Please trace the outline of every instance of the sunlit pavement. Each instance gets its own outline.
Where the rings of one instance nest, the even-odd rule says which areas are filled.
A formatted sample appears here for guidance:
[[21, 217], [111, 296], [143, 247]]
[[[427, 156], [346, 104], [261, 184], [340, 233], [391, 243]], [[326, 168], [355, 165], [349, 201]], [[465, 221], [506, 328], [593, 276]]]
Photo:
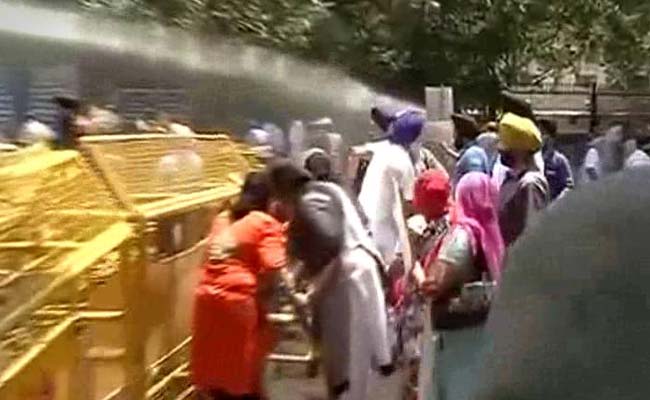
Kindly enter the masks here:
[[[291, 364], [269, 363], [266, 372], [266, 386], [269, 390], [270, 400], [327, 400], [326, 391], [322, 374], [312, 379], [308, 378], [308, 369], [306, 364]], [[371, 381], [371, 388], [368, 399], [377, 400], [400, 400], [401, 385], [403, 378], [401, 372], [396, 372], [392, 377], [382, 378], [378, 375], [373, 375]], [[297, 327], [284, 328], [282, 335], [283, 339], [277, 345], [275, 353], [304, 354], [309, 350], [308, 342], [304, 333]]]
[[[299, 365], [283, 365], [271, 364], [267, 371], [267, 386], [270, 391], [270, 396], [271, 400], [327, 400], [322, 376], [312, 379], [307, 378], [306, 367]], [[368, 399], [377, 400], [399, 400], [402, 377], [399, 372], [388, 378], [381, 378], [374, 375], [371, 384], [371, 389]]]

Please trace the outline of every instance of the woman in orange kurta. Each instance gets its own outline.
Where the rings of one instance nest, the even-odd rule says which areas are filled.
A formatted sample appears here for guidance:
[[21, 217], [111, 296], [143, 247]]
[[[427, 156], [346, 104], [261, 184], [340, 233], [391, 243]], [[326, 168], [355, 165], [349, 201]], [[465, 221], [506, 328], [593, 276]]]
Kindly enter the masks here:
[[265, 319], [265, 295], [281, 269], [286, 264], [284, 231], [282, 224], [267, 212], [269, 205], [269, 189], [265, 175], [255, 172], [247, 177], [239, 202], [232, 208], [230, 218], [218, 217], [213, 227], [202, 277], [195, 293], [191, 366], [193, 383], [207, 399], [258, 399], [262, 397], [262, 377], [265, 356], [272, 350], [273, 338], [271, 327]]

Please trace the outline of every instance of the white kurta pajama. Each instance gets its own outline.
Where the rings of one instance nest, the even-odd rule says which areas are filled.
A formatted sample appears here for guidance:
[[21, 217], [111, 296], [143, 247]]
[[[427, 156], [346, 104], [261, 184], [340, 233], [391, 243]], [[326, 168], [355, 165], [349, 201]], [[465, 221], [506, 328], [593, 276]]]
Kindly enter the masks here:
[[332, 275], [319, 294], [314, 306], [318, 328], [327, 383], [330, 389], [347, 382], [350, 388], [337, 398], [348, 400], [366, 400], [368, 391], [368, 381], [374, 368], [392, 363], [387, 331], [386, 308], [379, 272], [381, 267], [381, 259], [368, 235], [354, 206], [349, 198], [339, 186], [332, 184], [324, 184], [342, 200], [345, 218], [345, 242], [343, 251], [327, 269]]
[[[359, 196], [359, 202], [368, 219], [373, 241], [381, 254], [385, 263], [389, 265], [395, 260], [399, 249], [405, 245], [400, 239], [400, 224], [399, 219], [403, 219], [402, 200], [412, 202], [416, 171], [408, 151], [402, 146], [385, 141], [371, 145], [373, 155], [364, 177]], [[395, 185], [399, 191], [393, 190]]]

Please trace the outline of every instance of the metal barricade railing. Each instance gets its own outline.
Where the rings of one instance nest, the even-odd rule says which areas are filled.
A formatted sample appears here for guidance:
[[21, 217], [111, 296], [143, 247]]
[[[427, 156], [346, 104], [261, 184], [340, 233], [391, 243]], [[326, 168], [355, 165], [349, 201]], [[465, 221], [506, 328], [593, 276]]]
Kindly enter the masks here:
[[[124, 339], [135, 315], [125, 306], [131, 296], [125, 288], [133, 287], [134, 271], [140, 270], [144, 248], [138, 239], [137, 226], [129, 222], [131, 216], [101, 177], [96, 176], [76, 151], [55, 151], [34, 147], [0, 158], [0, 206], [2, 213], [0, 220], [0, 398], [9, 400], [46, 398], [60, 400], [89, 400], [103, 397], [97, 377], [103, 376], [102, 367], [109, 369], [116, 381], [113, 386], [123, 388], [124, 393], [134, 392], [129, 377], [134, 364], [132, 345], [126, 340], [120, 342], [110, 337], [101, 337], [99, 326], [109, 321]], [[107, 289], [119, 288], [120, 296], [111, 295], [106, 302], [101, 293]]]
[[[0, 292], [0, 398], [10, 400], [40, 398], [73, 400], [188, 398], [192, 392], [187, 371], [192, 293], [197, 280], [207, 233], [214, 215], [224, 209], [239, 194], [239, 185], [247, 172], [262, 166], [253, 151], [223, 135], [112, 135], [83, 138], [80, 153], [73, 151], [53, 151], [37, 146], [0, 156]], [[199, 159], [200, 171], [183, 168]]]
[[172, 198], [180, 194], [195, 193], [206, 189], [218, 187], [230, 183], [229, 177], [231, 173], [244, 174], [250, 170], [249, 162], [241, 153], [241, 148], [226, 135], [198, 135], [148, 134], [116, 135], [89, 136], [82, 138], [82, 148], [94, 160], [104, 165], [104, 169], [117, 178], [128, 196], [136, 205], [152, 203], [162, 199]]
[[100, 175], [105, 178], [129, 209], [137, 215], [143, 228], [147, 252], [139, 288], [140, 295], [131, 306], [143, 310], [138, 326], [134, 328], [130, 339], [135, 338], [141, 344], [138, 349], [145, 373], [140, 378], [143, 398], [154, 399], [182, 397], [191, 391], [187, 369], [193, 291], [198, 279], [207, 235], [214, 216], [229, 205], [239, 192], [239, 185], [247, 173], [255, 168], [244, 153], [247, 149], [221, 134], [197, 135], [139, 134], [135, 135], [112, 135], [87, 137], [82, 140], [82, 151]]

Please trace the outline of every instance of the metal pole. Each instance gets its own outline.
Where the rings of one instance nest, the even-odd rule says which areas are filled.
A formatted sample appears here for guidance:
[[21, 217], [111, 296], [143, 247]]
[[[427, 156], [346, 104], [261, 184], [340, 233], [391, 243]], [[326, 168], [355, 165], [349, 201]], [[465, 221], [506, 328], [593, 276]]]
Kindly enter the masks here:
[[157, 229], [156, 224], [152, 222], [140, 222], [138, 236], [141, 240], [132, 239], [120, 249], [120, 272], [127, 308], [125, 317], [126, 355], [123, 361], [123, 365], [126, 380], [125, 385], [124, 398], [128, 400], [141, 400], [145, 398], [147, 382], [146, 355], [146, 321], [144, 317], [147, 305], [143, 296], [146, 274], [146, 265], [153, 256], [146, 253], [154, 246]]
[[597, 82], [593, 82], [591, 85], [590, 94], [590, 133], [594, 133], [596, 128], [599, 123], [598, 119], [597, 88]]

